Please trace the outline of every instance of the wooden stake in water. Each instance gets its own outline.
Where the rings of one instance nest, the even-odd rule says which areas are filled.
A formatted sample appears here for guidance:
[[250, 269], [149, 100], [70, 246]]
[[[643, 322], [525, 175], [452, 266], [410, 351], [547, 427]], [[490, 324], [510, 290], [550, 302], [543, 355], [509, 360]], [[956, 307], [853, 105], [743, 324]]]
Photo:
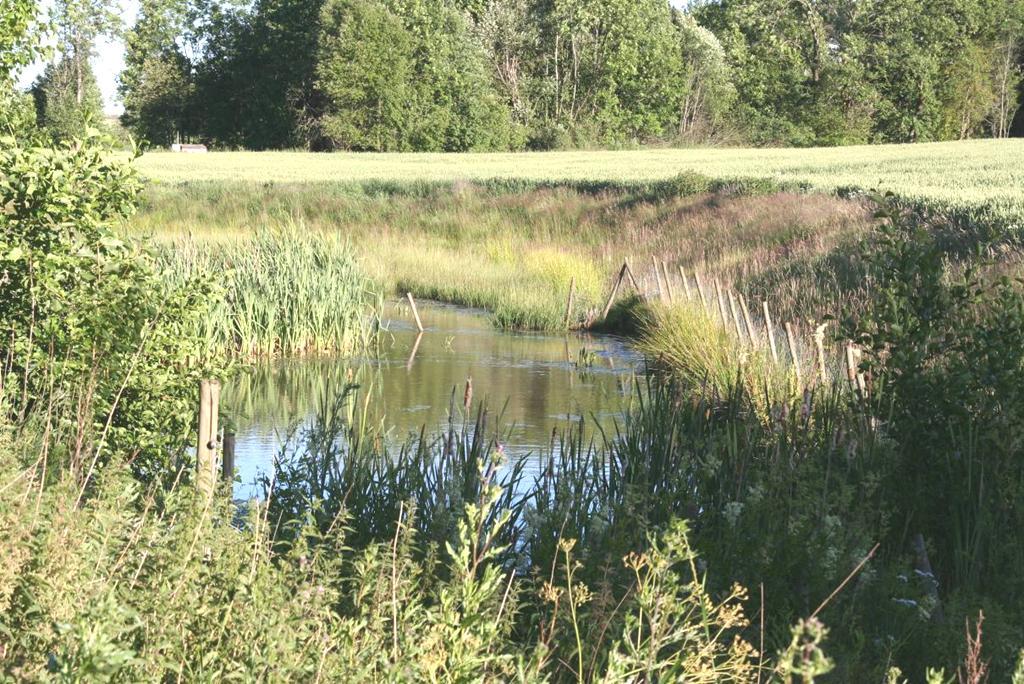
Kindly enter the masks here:
[[419, 347], [423, 337], [424, 336], [422, 332], [419, 332], [415, 340], [413, 345], [409, 356], [407, 361], [406, 368], [407, 372], [411, 370], [413, 366]]
[[688, 301], [692, 301], [692, 293], [686, 276], [683, 267], [679, 264], [678, 271], [683, 285], [685, 297]]
[[217, 439], [220, 384], [218, 380], [202, 380], [200, 384], [198, 437], [197, 450], [197, 483], [199, 491], [205, 496], [212, 497], [217, 479]]
[[796, 377], [797, 387], [799, 391], [802, 387], [802, 377], [799, 358], [797, 352], [795, 339], [795, 335], [792, 324], [788, 322], [784, 325], [787, 338], [790, 354]]
[[662, 268], [664, 272], [664, 276], [666, 288], [668, 293], [668, 297], [670, 302], [674, 302], [674, 291], [671, 283], [669, 270], [666, 262], [662, 260]]
[[424, 330], [413, 296], [411, 292], [407, 292], [407, 298], [409, 302], [417, 325], [418, 331], [422, 333]]
[[768, 303], [765, 299], [762, 303], [766, 330], [772, 358], [775, 365], [779, 365], [779, 358], [775, 338], [773, 325], [769, 309]]
[[575, 290], [575, 276], [571, 278], [565, 316], [565, 325], [566, 329], [570, 329], [573, 309]]

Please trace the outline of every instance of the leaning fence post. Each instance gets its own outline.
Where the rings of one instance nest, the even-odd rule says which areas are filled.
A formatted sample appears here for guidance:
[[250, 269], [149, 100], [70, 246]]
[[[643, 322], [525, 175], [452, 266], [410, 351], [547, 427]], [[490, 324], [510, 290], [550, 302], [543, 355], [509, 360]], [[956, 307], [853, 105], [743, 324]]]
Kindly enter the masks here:
[[212, 497], [216, 483], [217, 455], [217, 428], [219, 405], [220, 383], [216, 380], [201, 380], [200, 385], [200, 395], [198, 441], [197, 446], [197, 482], [200, 493], [208, 497]]
[[623, 279], [627, 272], [628, 265], [624, 262], [615, 281], [602, 315], [602, 319], [606, 319], [614, 303]]
[[779, 363], [779, 358], [777, 350], [773, 326], [772, 320], [770, 314], [768, 302], [764, 299], [762, 303], [766, 330], [773, 362], [777, 366]]
[[728, 318], [722, 293], [719, 280], [716, 276], [714, 279], [715, 294], [718, 301], [718, 306], [722, 324], [724, 327], [728, 328]]
[[795, 338], [795, 334], [791, 323], [787, 322], [784, 326], [793, 365], [795, 372], [798, 391], [802, 388], [802, 378], [799, 358], [797, 352]]
[[688, 281], [684, 270], [682, 265], [679, 265], [678, 268], [679, 274], [682, 281], [685, 296], [688, 301], [692, 299], [692, 295]]
[[643, 291], [639, 285], [628, 263], [628, 260], [626, 260], [623, 267], [625, 272], [629, 279], [632, 286], [638, 295], [643, 296]]
[[817, 327], [814, 336], [817, 352], [820, 377], [822, 383], [827, 385], [828, 379], [824, 348], [824, 331], [828, 324], [826, 323]]
[[652, 255], [652, 263], [654, 267], [654, 272], [656, 284], [656, 291], [660, 301], [665, 301], [665, 295], [661, 281], [661, 270], [656, 256]]
[[742, 344], [743, 338], [743, 331], [734, 294], [732, 290], [729, 290], [728, 295], [729, 307], [739, 340]]
[[759, 340], [754, 328], [751, 317], [744, 295], [742, 293], [738, 295], [743, 316], [749, 339], [754, 346], [759, 346]]
[[702, 305], [706, 312], [708, 308], [707, 298], [700, 278], [699, 271], [695, 270], [694, 274], [695, 282], [699, 297]]
[[663, 260], [661, 263], [664, 274], [665, 283], [668, 295], [669, 302], [674, 302], [674, 289], [671, 283], [670, 279], [669, 270], [666, 262]]
[[407, 298], [410, 304], [418, 329], [418, 331], [422, 333], [424, 330], [413, 296], [411, 292], [407, 292]]

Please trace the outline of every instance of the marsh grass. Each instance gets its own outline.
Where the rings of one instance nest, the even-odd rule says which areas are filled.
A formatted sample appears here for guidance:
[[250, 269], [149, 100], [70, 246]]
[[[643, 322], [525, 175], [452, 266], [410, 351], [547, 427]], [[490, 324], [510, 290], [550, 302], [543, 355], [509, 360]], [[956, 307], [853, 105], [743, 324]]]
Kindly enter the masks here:
[[386, 187], [327, 184], [257, 186], [226, 182], [149, 187], [130, 232], [152, 235], [158, 245], [188, 235], [200, 246], [223, 250], [266, 227], [300, 225], [303, 231], [348, 241], [366, 275], [385, 293], [435, 299], [487, 309], [502, 328], [564, 330], [569, 281], [576, 279], [576, 295], [568, 326], [579, 327], [593, 323], [604, 305], [614, 275], [627, 258], [642, 279], [654, 256], [667, 262], [674, 280], [681, 266], [691, 279], [696, 271], [755, 294], [772, 294], [780, 315], [810, 317], [836, 308], [843, 290], [857, 286], [856, 277], [836, 277], [840, 267], [828, 261], [828, 255], [839, 255], [871, 226], [869, 212], [861, 203], [822, 196], [772, 192], [770, 188], [719, 186], [678, 179], [664, 186], [550, 186], [541, 184], [395, 183]]
[[375, 301], [370, 284], [358, 268], [352, 250], [344, 241], [324, 234], [306, 231], [300, 225], [293, 224], [282, 228], [260, 230], [251, 237], [227, 243], [205, 244], [192, 239], [180, 239], [158, 250], [167, 278], [175, 281], [202, 278], [218, 283], [222, 295], [194, 333], [208, 345], [245, 357], [329, 353], [346, 354], [368, 346], [371, 334], [371, 312]]

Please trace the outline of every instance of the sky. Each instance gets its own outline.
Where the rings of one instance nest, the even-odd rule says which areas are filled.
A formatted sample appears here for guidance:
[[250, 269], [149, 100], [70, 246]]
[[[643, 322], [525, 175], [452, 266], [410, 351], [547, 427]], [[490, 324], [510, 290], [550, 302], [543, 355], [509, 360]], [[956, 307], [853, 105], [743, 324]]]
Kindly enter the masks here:
[[[120, 115], [124, 110], [117, 96], [117, 77], [124, 67], [124, 43], [120, 40], [100, 42], [92, 61], [93, 68], [103, 97], [105, 113], [109, 115]], [[125, 28], [133, 26], [138, 10], [138, 0], [120, 0], [120, 8]], [[18, 85], [28, 89], [45, 67], [45, 61], [40, 61], [23, 70]], [[51, 0], [44, 0], [41, 4], [42, 12], [49, 12], [52, 6]], [[678, 7], [687, 4], [688, 0], [671, 0], [672, 4]]]

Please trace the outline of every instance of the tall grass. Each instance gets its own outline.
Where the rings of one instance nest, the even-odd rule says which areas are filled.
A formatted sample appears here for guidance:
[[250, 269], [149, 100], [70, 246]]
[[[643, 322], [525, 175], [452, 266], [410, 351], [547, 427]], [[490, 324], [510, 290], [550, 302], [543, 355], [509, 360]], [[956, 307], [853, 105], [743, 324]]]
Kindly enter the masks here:
[[222, 288], [223, 296], [195, 334], [206, 343], [245, 357], [318, 353], [349, 353], [367, 344], [371, 326], [371, 305], [375, 303], [369, 282], [360, 270], [350, 247], [338, 238], [304, 230], [297, 224], [282, 228], [261, 230], [251, 237], [227, 243], [202, 244], [193, 239], [183, 239], [164, 246], [159, 252], [167, 277], [174, 280], [200, 277], [212, 280]]
[[756, 294], [770, 294], [779, 315], [816, 317], [821, 309], [832, 311], [859, 285], [858, 273], [845, 265], [844, 253], [870, 226], [869, 213], [861, 203], [820, 196], [769, 194], [758, 188], [712, 188], [707, 184], [681, 178], [669, 187], [554, 187], [453, 184], [444, 185], [394, 184], [388, 188], [323, 184], [258, 186], [218, 183], [148, 188], [142, 210], [131, 227], [132, 233], [151, 233], [159, 244], [190, 235], [205, 249], [220, 249], [263, 228], [298, 223], [306, 230], [348, 241], [366, 274], [383, 290], [488, 309], [502, 328], [561, 330], [566, 327], [566, 307], [571, 281], [575, 280], [574, 306], [567, 321], [570, 327], [586, 326], [602, 311], [614, 275], [627, 258], [641, 280], [651, 268], [651, 257], [666, 261], [680, 291], [678, 268], [713, 276]]
[[[40, 468], [24, 468], [6, 443], [0, 445], [0, 553], [0, 627], [4, 635], [0, 673], [14, 680], [137, 681], [239, 679], [338, 681], [593, 681], [624, 682], [660, 680], [670, 675], [685, 681], [751, 681], [756, 675], [782, 671], [811, 654], [820, 662], [823, 633], [810, 634], [802, 625], [792, 632], [793, 645], [771, 658], [758, 658], [754, 647], [739, 634], [750, 624], [743, 611], [744, 589], [714, 595], [682, 523], [652, 535], [642, 551], [616, 563], [634, 585], [603, 616], [604, 635], [592, 640], [599, 590], [591, 590], [581, 575], [575, 541], [563, 537], [548, 581], [522, 574], [507, 563], [509, 529], [517, 527], [506, 496], [479, 462], [462, 461], [457, 475], [477, 473], [471, 490], [462, 489], [464, 480], [437, 482], [442, 492], [472, 494], [449, 510], [416, 508], [411, 502], [400, 503], [393, 519], [379, 518], [378, 538], [358, 538], [352, 529], [367, 522], [345, 508], [316, 524], [302, 516], [276, 524], [271, 508], [252, 505], [238, 526], [228, 499], [206, 500], [180, 478], [170, 490], [143, 487], [120, 466], [112, 464], [85, 506], [74, 505], [78, 485], [63, 478], [47, 481]], [[385, 486], [401, 473], [382, 468], [375, 483]], [[445, 519], [443, 544], [428, 532]]]

